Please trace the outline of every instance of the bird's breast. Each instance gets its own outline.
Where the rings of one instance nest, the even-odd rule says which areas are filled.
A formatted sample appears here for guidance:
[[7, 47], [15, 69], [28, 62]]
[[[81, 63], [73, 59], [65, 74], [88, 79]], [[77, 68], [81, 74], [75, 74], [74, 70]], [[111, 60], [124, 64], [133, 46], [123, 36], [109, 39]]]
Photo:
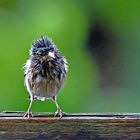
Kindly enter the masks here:
[[62, 77], [65, 77], [65, 71], [64, 66], [63, 66], [60, 64], [53, 62], [48, 62], [44, 64], [43, 64], [39, 73], [41, 75], [43, 76], [41, 77], [47, 77], [45, 78], [49, 77], [53, 79], [57, 79], [61, 80]]
[[[39, 99], [44, 98], [49, 98], [55, 96], [57, 96], [56, 95], [62, 86], [64, 82], [65, 76], [65, 71], [63, 66], [59, 64], [56, 64], [52, 62], [49, 62], [44, 64], [37, 69], [31, 68], [29, 73], [27, 74], [25, 78], [26, 78], [25, 83], [26, 81], [26, 86], [27, 86], [31, 94], [32, 94]], [[35, 73], [37, 74], [34, 74]]]

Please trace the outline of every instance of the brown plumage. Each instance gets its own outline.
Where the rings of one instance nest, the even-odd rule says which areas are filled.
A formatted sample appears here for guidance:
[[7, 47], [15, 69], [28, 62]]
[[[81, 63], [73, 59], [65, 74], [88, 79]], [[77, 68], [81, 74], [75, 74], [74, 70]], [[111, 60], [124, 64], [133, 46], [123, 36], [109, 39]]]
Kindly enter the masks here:
[[57, 108], [57, 112], [55, 114], [60, 116], [61, 118], [63, 114], [57, 102], [56, 98], [58, 93], [64, 82], [66, 76], [67, 70], [67, 62], [66, 60], [58, 50], [53, 42], [47, 37], [40, 37], [40, 38], [33, 42], [30, 52], [30, 57], [27, 61], [24, 67], [25, 83], [25, 85], [30, 95], [30, 104], [26, 114], [23, 116], [27, 117], [25, 116], [29, 117], [32, 116], [31, 108], [33, 100], [36, 99], [38, 99], [43, 101], [48, 98], [51, 98], [55, 103]]

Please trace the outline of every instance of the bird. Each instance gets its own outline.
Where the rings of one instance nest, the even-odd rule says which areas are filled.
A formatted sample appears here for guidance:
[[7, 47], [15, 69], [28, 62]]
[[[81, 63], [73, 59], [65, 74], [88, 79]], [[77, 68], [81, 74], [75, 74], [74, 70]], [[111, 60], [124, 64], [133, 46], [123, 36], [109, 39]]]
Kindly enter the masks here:
[[44, 101], [47, 99], [52, 99], [56, 105], [57, 111], [55, 112], [55, 116], [59, 116], [60, 118], [65, 114], [61, 109], [57, 101], [57, 96], [59, 91], [62, 87], [66, 78], [67, 73], [68, 69], [68, 64], [66, 59], [58, 49], [52, 40], [47, 36], [40, 36], [40, 37], [33, 41], [31, 45], [31, 48], [29, 52], [29, 58], [24, 65], [24, 84], [27, 89], [29, 93], [29, 97], [30, 103], [27, 111], [24, 116], [29, 118], [34, 116], [31, 110], [32, 104], [34, 100], [39, 100]]

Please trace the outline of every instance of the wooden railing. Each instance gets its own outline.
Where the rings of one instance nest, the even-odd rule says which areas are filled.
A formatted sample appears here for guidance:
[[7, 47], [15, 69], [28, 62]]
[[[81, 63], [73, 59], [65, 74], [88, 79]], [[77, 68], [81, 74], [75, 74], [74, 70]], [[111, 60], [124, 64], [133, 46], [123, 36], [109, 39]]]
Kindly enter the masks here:
[[76, 113], [68, 114], [64, 117], [60, 119], [59, 117], [54, 117], [54, 114], [42, 113], [36, 113], [34, 114], [34, 118], [27, 119], [22, 117], [24, 113], [25, 112], [3, 112], [1, 113], [0, 114], [0, 140], [51, 140], [55, 139], [66, 140], [81, 140], [104, 139], [127, 139], [125, 140], [132, 139], [140, 139], [140, 114], [138, 113]]

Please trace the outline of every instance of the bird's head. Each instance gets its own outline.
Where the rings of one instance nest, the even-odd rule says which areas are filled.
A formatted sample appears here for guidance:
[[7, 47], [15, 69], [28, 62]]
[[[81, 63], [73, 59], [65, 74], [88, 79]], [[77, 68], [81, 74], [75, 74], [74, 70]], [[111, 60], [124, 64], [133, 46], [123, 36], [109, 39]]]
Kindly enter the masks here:
[[33, 58], [39, 59], [43, 61], [47, 61], [55, 59], [58, 55], [59, 57], [59, 52], [52, 40], [46, 36], [41, 36], [41, 37], [34, 41], [33, 41], [30, 52], [30, 57]]

